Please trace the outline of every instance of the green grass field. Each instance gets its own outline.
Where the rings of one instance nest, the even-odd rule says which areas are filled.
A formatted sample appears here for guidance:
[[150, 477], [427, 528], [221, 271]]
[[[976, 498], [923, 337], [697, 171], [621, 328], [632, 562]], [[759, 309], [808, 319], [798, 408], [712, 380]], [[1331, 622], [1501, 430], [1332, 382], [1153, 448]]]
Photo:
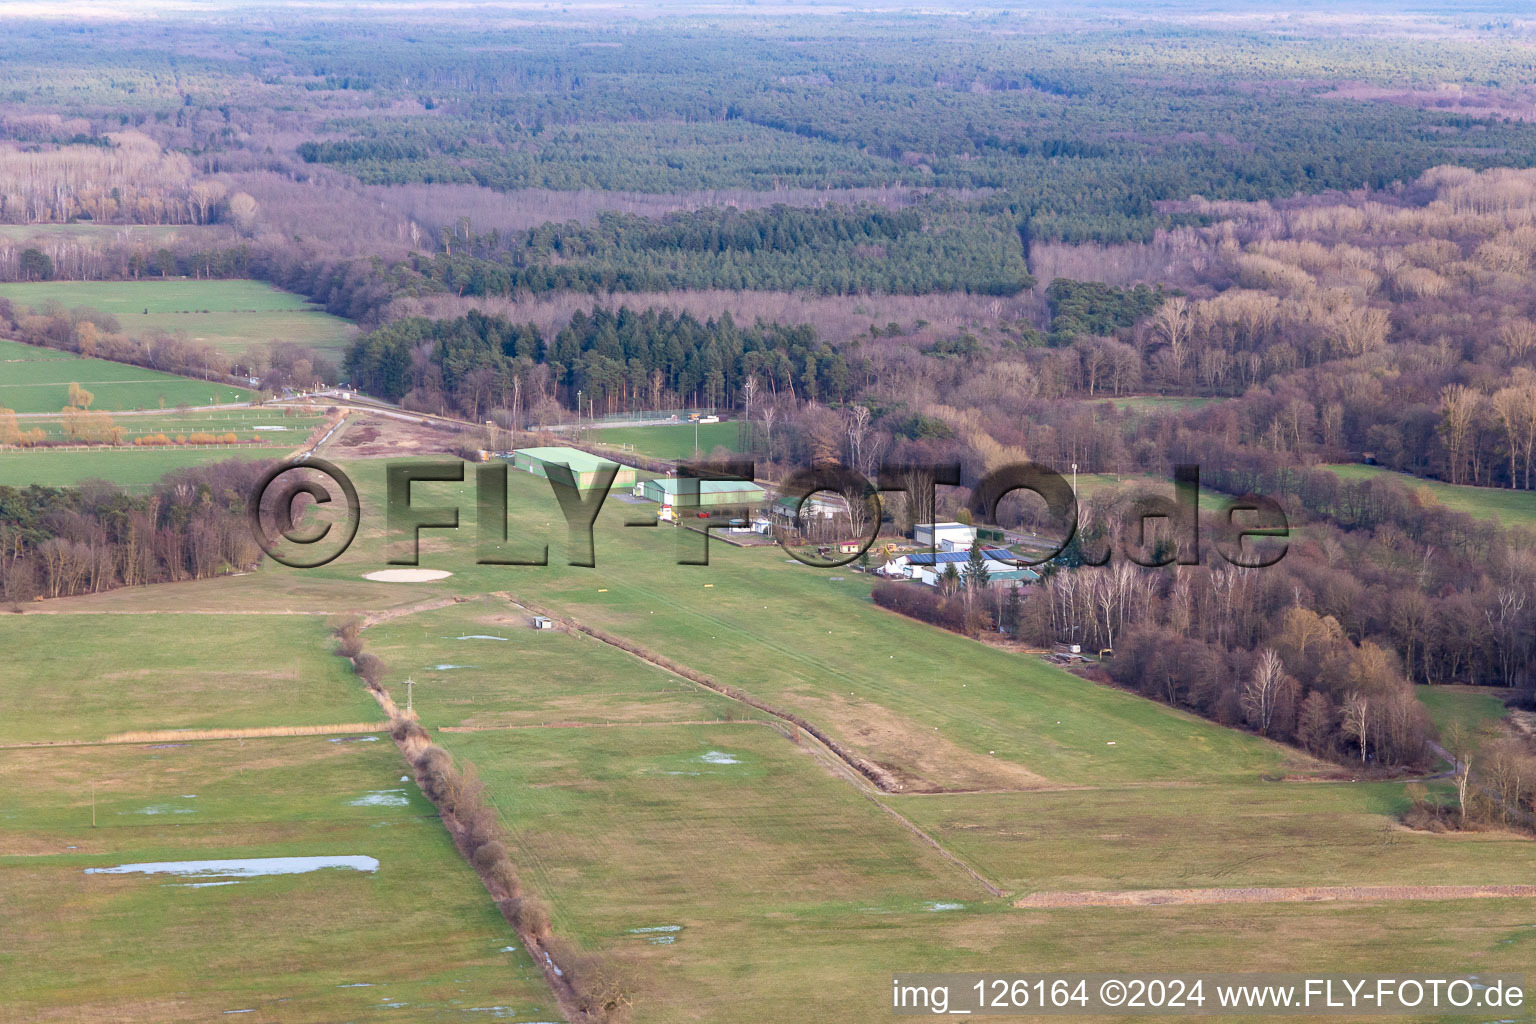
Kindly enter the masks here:
[[38, 309], [53, 301], [68, 309], [87, 307], [114, 315], [127, 335], [140, 338], [158, 330], [207, 344], [232, 355], [242, 355], [252, 346], [263, 347], [274, 341], [290, 342], [322, 350], [338, 358], [356, 331], [349, 322], [329, 314], [300, 297], [254, 280], [157, 280], [101, 282], [56, 281], [0, 284], [0, 295], [18, 305]]
[[679, 460], [692, 458], [695, 453], [695, 430], [697, 430], [697, 444], [702, 455], [707, 456], [719, 445], [735, 451], [739, 443], [739, 425], [733, 421], [694, 426], [687, 424], [668, 424], [636, 427], [600, 428], [590, 432], [591, 439], [603, 444], [618, 446], [630, 445], [636, 453], [658, 459]]
[[531, 628], [530, 615], [499, 599], [486, 598], [390, 621], [368, 631], [368, 649], [389, 664], [391, 689], [403, 691], [405, 678], [413, 679], [415, 708], [427, 726], [510, 727], [569, 723], [666, 722], [743, 717], [741, 706], [581, 634]]
[[[118, 416], [113, 421], [125, 429], [123, 446], [59, 450], [43, 448], [0, 451], [0, 484], [66, 486], [91, 478], [105, 479], [131, 490], [146, 490], [170, 470], [232, 459], [281, 459], [300, 446], [322, 418], [313, 416], [288, 416], [264, 408]], [[244, 446], [138, 447], [131, 443], [134, 438], [162, 433], [172, 438], [196, 432], [235, 433]], [[20, 422], [24, 429], [42, 428], [50, 439], [64, 440], [62, 421], [30, 417]]]
[[34, 484], [49, 486], [71, 486], [88, 479], [104, 479], [128, 490], [145, 491], [171, 470], [234, 459], [282, 459], [298, 446], [299, 440], [288, 445], [274, 446], [155, 448], [128, 447], [55, 451], [33, 449], [0, 451], [0, 484], [19, 486]]
[[[0, 964], [5, 969], [5, 1018], [169, 1022], [221, 1020], [226, 1013], [277, 1022], [362, 1020], [389, 1013], [411, 1021], [487, 1019], [498, 1006], [497, 1020], [534, 1021], [557, 1017], [542, 977], [443, 830], [431, 805], [402, 777], [404, 762], [388, 738], [365, 742], [305, 738], [0, 750]], [[168, 861], [317, 856], [373, 857], [375, 872], [331, 868], [301, 874], [246, 878], [213, 885], [171, 875], [85, 874], [86, 869]]]
[[[290, 410], [259, 408], [238, 408], [180, 412], [168, 411], [114, 417], [114, 423], [124, 429], [124, 441], [129, 444], [137, 437], [162, 433], [172, 437], [200, 432], [220, 434], [233, 431], [241, 441], [257, 439], [276, 445], [291, 443], [297, 447], [323, 419], [320, 415], [292, 414]], [[50, 440], [67, 440], [63, 420], [38, 417], [19, 421], [27, 429], [42, 428]]]
[[[51, 606], [70, 614], [0, 618], [10, 653], [0, 667], [20, 740], [96, 737], [122, 729], [378, 719], [371, 702], [329, 649], [325, 618], [369, 608], [393, 611], [362, 634], [396, 700], [411, 698], [436, 739], [485, 779], [525, 885], [552, 903], [556, 936], [632, 978], [635, 1024], [885, 1020], [893, 970], [1278, 970], [1487, 972], [1527, 970], [1536, 942], [1528, 899], [1357, 904], [1295, 903], [1022, 911], [1011, 900], [1032, 891], [1217, 886], [1527, 882], [1536, 866], [1536, 843], [1506, 834], [1426, 835], [1401, 828], [1404, 784], [1267, 781], [1317, 775], [1315, 763], [1293, 751], [874, 608], [863, 576], [789, 563], [781, 551], [710, 544], [710, 566], [678, 566], [679, 530], [622, 528], [640, 510], [611, 500], [596, 525], [596, 569], [566, 565], [565, 525], [546, 481], [509, 474], [512, 545], [549, 545], [549, 566], [477, 566], [474, 482], [417, 484], [413, 505], [460, 505], [460, 531], [423, 531], [421, 565], [455, 574], [428, 583], [380, 584], [360, 579], [383, 564], [383, 461], [345, 463], [364, 501], [359, 541], [331, 565], [70, 599]], [[495, 951], [515, 942], [459, 864], [388, 744], [304, 739], [0, 751], [0, 771], [46, 781], [0, 797], [0, 879], [24, 894], [0, 909], [0, 966], [20, 962], [21, 1006], [118, 1019], [205, 1019], [216, 1010], [254, 1008], [275, 1020], [361, 1020], [378, 1007], [427, 1021], [498, 1005], [516, 1022], [557, 1019], [528, 963]], [[763, 723], [764, 715], [587, 636], [531, 629], [528, 613], [501, 593], [567, 613], [800, 714], [897, 775], [906, 790], [879, 795], [853, 779], [809, 739]], [[84, 876], [107, 887], [81, 889], [82, 867], [185, 856], [190, 848], [277, 854], [365, 854], [381, 860], [377, 875], [330, 871], [206, 889], [171, 889], [164, 879]], [[105, 942], [131, 923], [160, 939], [138, 961]], [[407, 943], [375, 955], [390, 922], [380, 907], [409, 908]], [[999, 898], [893, 816], [899, 814], [1008, 894]], [[226, 968], [234, 939], [256, 932], [246, 955], [261, 971]], [[95, 779], [101, 828], [79, 826]], [[195, 988], [188, 969], [242, 981]], [[1436, 709], [1434, 715], [1483, 713], [1464, 700]], [[309, 612], [305, 615], [148, 614], [153, 612]], [[297, 900], [304, 913], [281, 927], [274, 916]], [[296, 947], [305, 950], [298, 968], [273, 966]], [[383, 793], [405, 804], [352, 804]], [[380, 991], [334, 987], [378, 980]], [[192, 989], [183, 1006], [162, 995]]]
[[[513, 853], [531, 884], [555, 902], [557, 932], [625, 968], [636, 981], [636, 1022], [826, 1020], [872, 1022], [887, 1019], [890, 975], [899, 970], [1168, 970], [1196, 963], [1209, 970], [1294, 969], [1323, 962], [1333, 969], [1518, 969], [1532, 950], [1527, 901], [1358, 906], [1296, 905], [1021, 911], [997, 900], [777, 731], [749, 725], [452, 733], [444, 742], [482, 772], [514, 840]], [[1252, 878], [1428, 877], [1450, 865], [1464, 877], [1526, 879], [1533, 861], [1529, 840], [1452, 845], [1429, 836], [1402, 843], [1376, 804], [1392, 804], [1391, 792], [1356, 794], [1336, 786], [1320, 800], [1318, 829], [1308, 829], [1314, 786], [1296, 785], [1276, 804], [1251, 787], [905, 798], [892, 801], [906, 815], [959, 819], [938, 837], [985, 871], [999, 869], [1022, 892], [1037, 888], [1140, 887], [1157, 882], [1234, 885]], [[1179, 806], [1184, 816], [1156, 817]]]
[[[694, 553], [700, 535], [670, 527], [622, 529], [624, 519], [639, 518], [636, 507], [609, 500], [596, 527], [597, 570], [566, 565], [564, 521], [547, 482], [527, 474], [509, 474], [511, 535], [524, 549], [549, 542], [551, 563], [545, 567], [476, 565], [473, 472], [463, 484], [419, 484], [413, 490], [414, 503], [460, 505], [462, 531], [423, 531], [422, 566], [452, 570], [456, 575], [423, 591], [480, 594], [503, 591], [537, 601], [619, 634], [808, 718], [920, 789], [1016, 787], [1139, 780], [1246, 780], [1280, 769], [1286, 757], [1281, 748], [1112, 689], [1100, 687], [1029, 657], [1014, 655], [884, 612], [869, 600], [869, 579], [851, 571], [823, 572], [790, 560], [777, 548], [739, 549], [714, 541], [708, 566], [677, 566], [680, 539]], [[364, 512], [358, 539], [344, 556], [321, 569], [274, 571], [272, 577], [353, 579], [386, 565], [382, 548], [384, 463], [353, 463]]]
[[357, 684], [342, 660], [331, 654], [324, 623], [314, 616], [224, 615], [194, 618], [168, 613], [164, 615], [21, 616], [6, 620], [0, 652], [0, 701], [6, 709], [9, 742], [101, 738], [119, 733], [147, 730], [347, 724], [383, 720], [377, 705]]
[[1355, 464], [1332, 464], [1321, 467], [1331, 471], [1344, 480], [1354, 482], [1382, 478], [1393, 479], [1411, 492], [1422, 492], [1446, 507], [1483, 519], [1493, 520], [1507, 527], [1536, 528], [1536, 492], [1458, 485], [1418, 478], [1381, 467]]
[[255, 397], [254, 391], [162, 373], [158, 371], [0, 339], [0, 406], [21, 413], [57, 412], [68, 404], [69, 383], [76, 383], [94, 395], [93, 410], [117, 411], [249, 402]]
[[1486, 688], [1462, 686], [1418, 685], [1415, 689], [1419, 700], [1425, 706], [1441, 737], [1443, 743], [1452, 727], [1457, 725], [1474, 746], [1483, 738], [1498, 733], [1499, 725], [1507, 719], [1509, 710], [1504, 703], [1503, 694], [1492, 692]]

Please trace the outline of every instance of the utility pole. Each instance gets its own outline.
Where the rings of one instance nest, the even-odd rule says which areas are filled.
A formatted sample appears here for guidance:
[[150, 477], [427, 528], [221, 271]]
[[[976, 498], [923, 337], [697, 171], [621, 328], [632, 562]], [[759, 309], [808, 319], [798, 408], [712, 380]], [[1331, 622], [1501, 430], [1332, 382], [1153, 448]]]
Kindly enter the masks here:
[[1070, 465], [1073, 473], [1073, 481], [1072, 488], [1075, 501], [1078, 493], [1078, 482], [1077, 480], [1078, 464], [1074, 462]]
[[413, 713], [413, 691], [414, 683], [413, 679], [408, 677], [407, 681], [408, 693], [408, 700], [407, 713]]

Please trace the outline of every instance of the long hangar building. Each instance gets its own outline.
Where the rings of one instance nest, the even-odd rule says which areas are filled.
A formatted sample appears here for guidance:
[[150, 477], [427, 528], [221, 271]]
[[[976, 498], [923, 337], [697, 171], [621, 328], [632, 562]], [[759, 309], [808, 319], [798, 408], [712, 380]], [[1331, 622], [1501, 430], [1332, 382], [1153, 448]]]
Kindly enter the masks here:
[[[566, 464], [573, 474], [578, 487], [584, 491], [593, 485], [600, 467], [606, 465], [617, 465], [611, 461], [571, 447], [555, 446], [551, 447], [532, 447], [513, 451], [511, 461], [514, 468], [524, 470], [538, 476], [548, 478], [549, 465]], [[616, 488], [632, 488], [637, 482], [638, 471], [633, 467], [617, 464], [618, 468], [612, 484]]]

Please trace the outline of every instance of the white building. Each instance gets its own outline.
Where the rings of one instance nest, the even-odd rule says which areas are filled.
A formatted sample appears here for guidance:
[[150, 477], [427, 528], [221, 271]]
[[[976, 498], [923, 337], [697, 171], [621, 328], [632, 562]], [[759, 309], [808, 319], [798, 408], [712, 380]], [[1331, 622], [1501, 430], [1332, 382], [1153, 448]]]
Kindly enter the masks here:
[[[917, 552], [899, 555], [880, 566], [879, 573], [886, 576], [919, 580], [932, 586], [948, 564], [954, 564], [957, 570], [963, 569], [970, 558], [968, 548], [963, 551], [948, 551], [935, 553]], [[997, 548], [983, 549], [984, 564], [988, 572], [994, 574], [1012, 571], [1018, 568], [1011, 560], [1016, 556], [1005, 549]]]
[[914, 542], [920, 546], [948, 552], [959, 551], [968, 551], [976, 539], [976, 528], [957, 522], [937, 523], [916, 525], [914, 529]]

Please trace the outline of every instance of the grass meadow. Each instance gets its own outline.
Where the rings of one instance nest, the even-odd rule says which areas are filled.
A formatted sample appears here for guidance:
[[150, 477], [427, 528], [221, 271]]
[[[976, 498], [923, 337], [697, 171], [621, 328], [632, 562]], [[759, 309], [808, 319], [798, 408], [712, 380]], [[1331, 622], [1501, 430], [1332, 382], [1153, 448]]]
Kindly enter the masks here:
[[[547, 482], [527, 474], [508, 474], [510, 533], [514, 550], [550, 549], [548, 566], [476, 566], [473, 471], [463, 484], [417, 484], [413, 503], [460, 506], [460, 531], [422, 531], [421, 565], [456, 573], [420, 591], [479, 594], [505, 590], [613, 632], [808, 718], [919, 789], [1013, 788], [1139, 780], [1173, 781], [1250, 779], [1281, 770], [1289, 757], [1282, 747], [1086, 681], [1027, 656], [1009, 653], [887, 613], [869, 601], [869, 579], [854, 572], [813, 569], [790, 559], [777, 547], [741, 549], [713, 540], [709, 566], [679, 566], [679, 554], [697, 556], [701, 535], [665, 525], [649, 529], [624, 529], [625, 519], [656, 521], [641, 507], [610, 500], [604, 506], [595, 533], [597, 569], [567, 565], [562, 515]], [[353, 580], [384, 566], [383, 462], [350, 463], [363, 506], [363, 526], [348, 553], [321, 569], [271, 571], [272, 578]]]
[[[1018, 910], [996, 899], [779, 733], [763, 727], [723, 725], [454, 733], [444, 739], [455, 755], [478, 766], [513, 837], [513, 854], [529, 883], [554, 902], [556, 932], [618, 964], [637, 982], [636, 1022], [833, 1020], [858, 1023], [887, 1019], [889, 976], [899, 970], [1291, 970], [1322, 963], [1330, 970], [1518, 970], [1536, 947], [1529, 901]], [[1093, 790], [1009, 796], [1024, 805], [1008, 821], [1016, 848], [1050, 851], [1039, 865], [1011, 853], [1005, 858], [1028, 888], [1106, 881], [1117, 889], [1180, 876], [1178, 863], [1161, 861], [1180, 819], [1155, 828], [1157, 805], [1138, 813], [1136, 802], [1159, 789], [1120, 793], [1119, 819]], [[1364, 874], [1374, 858], [1379, 879], [1425, 848], [1382, 843], [1381, 818], [1323, 798], [1323, 829], [1299, 849], [1264, 834], [1264, 799], [1251, 787], [1222, 792], [1205, 808], [1206, 787], [1179, 791], [1203, 826], [1236, 809], [1245, 820], [1241, 846], [1228, 846], [1232, 829], [1182, 836], [1178, 852], [1194, 851], [1201, 866], [1221, 860], [1220, 885], [1247, 884], [1246, 854], [1265, 848], [1276, 866], [1288, 856], [1297, 877], [1342, 834]], [[970, 819], [982, 796], [916, 796], [892, 801], [903, 814], [923, 809]], [[1521, 840], [1466, 850], [1482, 875], [1521, 878], [1518, 866], [1491, 868]], [[1310, 786], [1295, 786], [1290, 826], [1304, 831]], [[1119, 850], [1119, 872], [1106, 877], [1107, 848]], [[1349, 823], [1343, 831], [1328, 819], [1337, 812]]]
[[112, 412], [141, 409], [172, 409], [181, 405], [191, 406], [248, 402], [256, 396], [252, 391], [213, 382], [201, 381], [148, 369], [0, 339], [0, 406], [21, 413], [56, 413], [68, 405], [69, 385], [75, 382], [94, 395], [92, 409]]
[[1483, 737], [1498, 734], [1500, 725], [1508, 718], [1509, 710], [1503, 700], [1504, 695], [1489, 688], [1454, 685], [1419, 685], [1414, 688], [1419, 700], [1426, 708], [1443, 741], [1454, 727], [1459, 727], [1470, 742], [1476, 745]]
[[[426, 584], [378, 584], [360, 577], [384, 566], [383, 461], [344, 463], [364, 502], [358, 542], [331, 565], [55, 601], [56, 614], [2, 618], [0, 675], [15, 741], [96, 738], [124, 729], [378, 720], [370, 699], [329, 649], [328, 616], [389, 609], [362, 637], [403, 705], [409, 678], [416, 710], [441, 744], [485, 780], [524, 883], [552, 904], [555, 936], [631, 977], [636, 1024], [885, 1020], [893, 970], [1275, 970], [1487, 972], [1527, 970], [1536, 946], [1530, 900], [1019, 909], [1011, 901], [1031, 891], [1221, 886], [1528, 882], [1536, 844], [1504, 833], [1428, 836], [1397, 826], [1404, 784], [1306, 781], [1320, 767], [1296, 752], [874, 608], [859, 573], [805, 568], [774, 548], [740, 549], [712, 541], [709, 566], [678, 566], [700, 538], [672, 527], [624, 528], [648, 510], [610, 500], [595, 527], [597, 569], [567, 565], [566, 527], [546, 481], [509, 473], [510, 548], [527, 555], [548, 544], [549, 566], [477, 566], [474, 482], [417, 484], [412, 504], [460, 506], [459, 531], [422, 531], [420, 565], [454, 574]], [[28, 1006], [122, 1019], [183, 1020], [249, 1007], [274, 1020], [349, 1020], [392, 1009], [402, 1019], [469, 1019], [465, 1009], [503, 1006], [510, 1021], [556, 1020], [549, 998], [494, 911], [409, 783], [388, 740], [293, 739], [0, 749], [0, 777], [41, 781], [0, 787], [0, 883], [20, 895], [0, 908], [0, 961]], [[585, 635], [531, 629], [528, 611], [503, 595], [576, 617], [803, 716], [896, 775], [905, 790], [877, 795], [755, 712]], [[188, 857], [190, 848], [237, 854], [365, 854], [380, 859], [377, 875], [333, 870], [204, 889], [173, 888], [160, 878], [79, 875], [85, 866]], [[1427, 701], [1436, 717], [1484, 715], [1482, 704], [1434, 693]], [[1008, 895], [999, 898], [904, 824], [899, 814]], [[81, 825], [95, 780], [99, 828]], [[352, 802], [382, 793], [406, 802]], [[155, 942], [121, 943], [128, 929]]]
[[383, 722], [382, 711], [357, 683], [343, 660], [333, 655], [323, 619], [310, 615], [242, 615], [190, 616], [178, 614], [112, 615], [8, 615], [0, 626], [0, 704], [6, 708], [6, 742], [97, 740], [116, 734], [144, 730], [264, 727]]
[[299, 296], [256, 281], [175, 279], [107, 282], [83, 281], [55, 281], [0, 284], [0, 295], [17, 305], [37, 309], [54, 302], [67, 309], [86, 307], [114, 315], [127, 335], [140, 338], [157, 331], [183, 335], [187, 340], [205, 343], [231, 355], [241, 356], [252, 346], [261, 347], [275, 341], [291, 342], [327, 352], [338, 360], [356, 330], [348, 321], [328, 314]]
[[165, 474], [173, 470], [231, 459], [282, 459], [298, 445], [296, 441], [293, 445], [274, 446], [146, 448], [81, 449], [64, 451], [32, 450], [0, 451], [0, 484], [19, 486], [34, 484], [50, 486], [70, 486], [88, 479], [104, 479], [129, 490], [147, 490]]
[[708, 456], [717, 446], [736, 450], [739, 443], [739, 425], [733, 421], [708, 424], [665, 424], [633, 427], [599, 428], [590, 432], [591, 439], [599, 443], [616, 446], [630, 445], [637, 454], [659, 459], [676, 460], [692, 459], [695, 454], [696, 430], [698, 450], [702, 456]]
[[1324, 467], [1346, 481], [1357, 482], [1380, 478], [1392, 479], [1410, 491], [1421, 493], [1449, 508], [1478, 518], [1496, 521], [1506, 527], [1536, 528], [1536, 492], [1453, 484], [1418, 478], [1381, 467], [1356, 464], [1331, 464]]
[[414, 706], [425, 726], [497, 728], [576, 724], [658, 723], [743, 717], [742, 706], [590, 637], [561, 630], [534, 630], [529, 615], [499, 599], [488, 598], [391, 620], [367, 631], [367, 647], [390, 667], [389, 687], [404, 696], [406, 678], [413, 679]]
[[[263, 409], [241, 409], [156, 413], [115, 417], [115, 423], [125, 429], [123, 446], [66, 449], [38, 448], [0, 451], [0, 483], [18, 486], [33, 484], [67, 486], [92, 478], [105, 479], [131, 490], [146, 490], [170, 470], [232, 459], [281, 459], [299, 447], [322, 419], [314, 416], [285, 416], [279, 411]], [[142, 447], [131, 444], [133, 438], [163, 433], [173, 438], [198, 432], [235, 433], [243, 446], [198, 446]], [[64, 440], [62, 421], [36, 418], [19, 421], [25, 429], [43, 428], [50, 440]]]
[[[558, 1017], [543, 979], [413, 784], [400, 781], [404, 762], [388, 738], [371, 742], [333, 742], [321, 737], [191, 743], [0, 749], [0, 944], [7, 1020], [207, 1021], [243, 1011], [245, 1019], [279, 1022], [365, 1020], [388, 1012], [411, 1022], [491, 1018], [470, 1009], [498, 1007], [497, 1020], [539, 1021]], [[170, 875], [86, 875], [85, 869], [148, 862], [295, 856], [366, 856], [379, 862], [374, 873], [334, 868], [299, 874], [250, 878], [212, 885]]]

